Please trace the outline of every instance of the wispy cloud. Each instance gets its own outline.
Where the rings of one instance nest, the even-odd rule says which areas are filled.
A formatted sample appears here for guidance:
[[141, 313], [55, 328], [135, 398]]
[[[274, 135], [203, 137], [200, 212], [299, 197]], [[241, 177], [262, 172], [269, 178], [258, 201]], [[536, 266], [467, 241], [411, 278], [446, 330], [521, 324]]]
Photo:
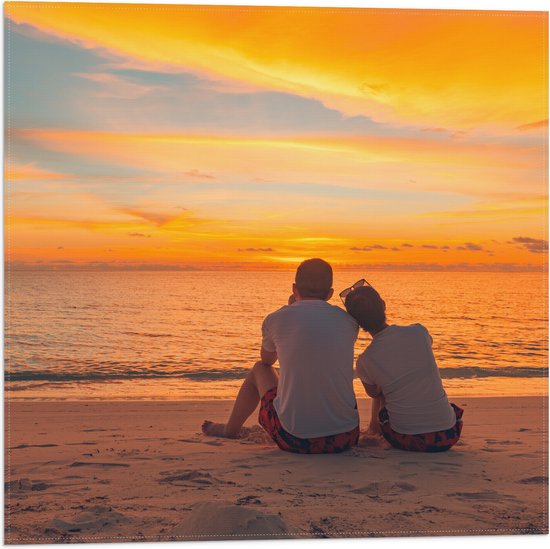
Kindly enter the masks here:
[[483, 250], [483, 246], [475, 243], [468, 242], [461, 245], [455, 246], [454, 250], [465, 251], [471, 251], [475, 252]]
[[383, 245], [377, 244], [371, 244], [373, 245], [368, 245], [360, 247], [355, 246], [350, 248], [350, 250], [355, 251], [362, 251], [366, 252], [376, 250], [387, 250], [388, 248], [389, 247]]
[[74, 75], [97, 84], [97, 89], [92, 91], [91, 94], [99, 98], [109, 98], [131, 100], [153, 94], [158, 94], [167, 90], [160, 86], [146, 85], [134, 82], [129, 79], [110, 73], [76, 73]]
[[[251, 181], [259, 177], [284, 183], [302, 183], [309, 180], [332, 185], [344, 185], [356, 188], [379, 188], [383, 180], [385, 189], [397, 189], [484, 196], [515, 191], [521, 185], [525, 192], [542, 193], [541, 178], [526, 181], [524, 175], [527, 170], [536, 174], [545, 162], [538, 149], [525, 145], [463, 143], [459, 147], [430, 138], [418, 139], [394, 137], [325, 135], [280, 135], [276, 137], [256, 134], [246, 136], [214, 134], [166, 133], [123, 133], [33, 128], [13, 130], [14, 137], [23, 143], [66, 155], [74, 161], [102, 162], [120, 168], [152, 171], [177, 177], [183, 175], [199, 178], [216, 173], [221, 182], [230, 178]], [[446, 178], [440, 175], [442, 168], [450, 174]], [[411, 183], [411, 171], [419, 177]], [[194, 166], [186, 171], [181, 166]]]
[[434, 250], [441, 250], [445, 252], [449, 250], [451, 246], [447, 245], [441, 245], [427, 244], [423, 244], [419, 246], [421, 249]]
[[544, 130], [548, 128], [548, 119], [544, 119], [536, 122], [521, 125], [516, 128], [517, 129], [521, 131], [539, 130], [540, 129]]
[[523, 246], [527, 250], [532, 253], [546, 253], [548, 250], [548, 240], [539, 239], [528, 237], [516, 237], [512, 239], [512, 243], [517, 243]]
[[500, 192], [492, 193], [488, 193], [488, 197], [493, 199], [491, 202], [486, 201], [482, 202], [477, 201], [470, 204], [468, 208], [463, 208], [452, 211], [442, 211], [435, 214], [439, 217], [470, 219], [477, 219], [484, 218], [494, 220], [520, 216], [526, 216], [537, 213], [541, 213], [546, 209], [548, 202], [547, 196], [540, 192], [506, 193], [502, 188]]
[[183, 173], [185, 174], [184, 175], [194, 178], [203, 179], [214, 179], [216, 178], [212, 175], [207, 173], [203, 173], [195, 169]]
[[404, 248], [415, 248], [421, 250], [426, 250], [433, 251], [438, 250], [446, 252], [452, 249], [460, 251], [471, 251], [475, 252], [484, 250], [483, 245], [470, 242], [466, 242], [465, 244], [459, 245], [453, 247], [447, 244], [419, 244], [415, 246], [409, 243], [405, 243], [401, 244], [401, 249], [396, 246], [386, 246], [378, 244], [368, 245], [359, 247], [355, 246], [348, 248], [353, 251], [363, 251], [368, 252], [376, 250], [381, 250], [400, 251]]
[[247, 248], [239, 248], [238, 251], [241, 252], [270, 252], [274, 251], [273, 249], [269, 247], [267, 248], [256, 248], [251, 247]]
[[346, 268], [352, 270], [391, 271], [403, 271], [458, 272], [547, 272], [547, 265], [522, 263], [502, 262], [485, 263], [481, 262], [476, 263], [466, 262], [441, 263], [433, 262], [403, 262], [397, 263], [379, 262], [381, 263], [357, 264], [348, 264]]
[[158, 213], [150, 211], [142, 210], [131, 208], [118, 208], [118, 211], [123, 214], [136, 218], [140, 219], [157, 226], [161, 226], [172, 220], [176, 218], [177, 216], [162, 213]]
[[71, 174], [67, 174], [58, 172], [54, 172], [41, 168], [34, 162], [25, 163], [23, 164], [11, 162], [10, 158], [5, 164], [5, 180], [9, 182], [22, 181], [40, 181], [65, 180], [71, 177]]

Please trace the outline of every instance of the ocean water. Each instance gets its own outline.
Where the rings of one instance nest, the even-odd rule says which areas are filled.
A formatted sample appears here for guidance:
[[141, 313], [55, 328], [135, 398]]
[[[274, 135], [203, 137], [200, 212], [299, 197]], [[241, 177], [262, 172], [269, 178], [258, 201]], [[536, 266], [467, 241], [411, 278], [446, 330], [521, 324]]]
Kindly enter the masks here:
[[[62, 272], [29, 272], [11, 272], [9, 286], [6, 280], [5, 353], [5, 385], [11, 399], [138, 399], [225, 398], [234, 396], [249, 367], [258, 359], [261, 340], [260, 324], [265, 315], [287, 303], [294, 272]], [[542, 273], [497, 273], [357, 272], [343, 271], [334, 273], [336, 293], [365, 276], [386, 301], [389, 323], [406, 324], [419, 322], [425, 325], [434, 337], [434, 350], [445, 386], [451, 395], [547, 394], [548, 335], [547, 330], [547, 276]], [[355, 347], [358, 355], [371, 338], [362, 331]], [[330, 302], [338, 305], [337, 295]]]

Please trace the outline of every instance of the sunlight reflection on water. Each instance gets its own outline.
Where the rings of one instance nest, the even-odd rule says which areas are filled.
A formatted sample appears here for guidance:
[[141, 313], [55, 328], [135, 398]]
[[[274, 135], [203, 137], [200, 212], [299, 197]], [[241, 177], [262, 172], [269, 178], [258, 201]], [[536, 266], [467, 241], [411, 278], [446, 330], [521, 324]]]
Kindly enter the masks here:
[[[12, 274], [10, 322], [6, 324], [6, 365], [11, 374], [7, 385], [13, 398], [35, 397], [64, 398], [162, 397], [233, 396], [248, 367], [258, 358], [261, 323], [265, 315], [287, 302], [294, 272], [16, 272]], [[490, 394], [504, 392], [514, 377], [514, 391], [523, 386], [525, 394], [546, 393], [547, 341], [547, 304], [546, 275], [539, 273], [369, 273], [348, 271], [335, 273], [336, 293], [364, 276], [378, 289], [387, 302], [389, 322], [403, 324], [422, 322], [434, 337], [434, 349], [446, 386], [469, 393]], [[358, 354], [370, 338], [362, 332], [355, 347]], [[338, 297], [330, 302], [338, 305]]]

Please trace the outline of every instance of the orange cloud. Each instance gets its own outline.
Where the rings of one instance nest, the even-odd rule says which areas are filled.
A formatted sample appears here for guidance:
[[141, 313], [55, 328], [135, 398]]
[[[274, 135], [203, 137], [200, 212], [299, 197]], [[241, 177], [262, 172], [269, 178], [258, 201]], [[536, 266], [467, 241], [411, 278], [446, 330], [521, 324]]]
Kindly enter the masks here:
[[548, 209], [548, 198], [544, 196], [535, 196], [531, 197], [518, 195], [514, 200], [508, 199], [490, 203], [477, 203], [473, 204], [467, 209], [461, 209], [454, 211], [444, 211], [430, 214], [430, 217], [440, 218], [460, 218], [465, 221], [472, 219], [482, 219], [492, 222], [512, 217], [516, 218], [521, 217], [525, 218], [534, 217], [539, 219], [543, 219]]
[[6, 2], [6, 16], [16, 23], [26, 23], [46, 32], [89, 48], [105, 48], [136, 62], [159, 68], [193, 70], [216, 79], [223, 78], [267, 89], [284, 91], [318, 99], [326, 105], [347, 114], [362, 114], [383, 122], [466, 129], [482, 126], [495, 129], [512, 129], [530, 120], [547, 119], [546, 65], [547, 13], [444, 10], [353, 9], [215, 6], [144, 6], [96, 4], [23, 3]]
[[[30, 141], [44, 148], [93, 159], [170, 174], [196, 177], [201, 173], [214, 173], [230, 178], [257, 180], [260, 173], [277, 182], [312, 182], [366, 188], [385, 188], [455, 192], [477, 195], [510, 192], [520, 188], [525, 192], [544, 192], [543, 172], [545, 159], [541, 149], [526, 145], [442, 141], [428, 137], [421, 139], [367, 136], [283, 136], [279, 137], [169, 134], [139, 134], [47, 129], [13, 129], [14, 137]], [[525, 179], [525, 170], [540, 171], [540, 178]], [[189, 171], [188, 166], [198, 166], [201, 170]]]
[[539, 130], [547, 131], [548, 129], [548, 119], [544, 119], [546, 120], [542, 120], [535, 122], [518, 126], [517, 129], [522, 131]]
[[34, 162], [22, 164], [18, 163], [5, 162], [5, 180], [10, 182], [19, 181], [33, 181], [56, 180], [63, 180], [72, 177], [68, 174], [53, 172], [39, 168]]
[[173, 216], [166, 214], [152, 212], [140, 210], [129, 208], [118, 208], [118, 211], [124, 214], [140, 219], [158, 226], [161, 226], [172, 220], [176, 216]]

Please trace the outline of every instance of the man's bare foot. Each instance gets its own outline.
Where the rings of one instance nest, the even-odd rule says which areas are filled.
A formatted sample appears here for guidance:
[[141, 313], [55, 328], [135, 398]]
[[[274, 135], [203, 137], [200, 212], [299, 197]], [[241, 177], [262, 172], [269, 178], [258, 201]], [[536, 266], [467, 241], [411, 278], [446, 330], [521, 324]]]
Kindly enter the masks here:
[[220, 423], [216, 423], [206, 420], [202, 423], [202, 431], [205, 435], [219, 437], [228, 438], [225, 432], [225, 424]]
[[385, 447], [387, 444], [383, 436], [377, 435], [368, 435], [366, 432], [361, 435], [358, 443], [358, 447]]

